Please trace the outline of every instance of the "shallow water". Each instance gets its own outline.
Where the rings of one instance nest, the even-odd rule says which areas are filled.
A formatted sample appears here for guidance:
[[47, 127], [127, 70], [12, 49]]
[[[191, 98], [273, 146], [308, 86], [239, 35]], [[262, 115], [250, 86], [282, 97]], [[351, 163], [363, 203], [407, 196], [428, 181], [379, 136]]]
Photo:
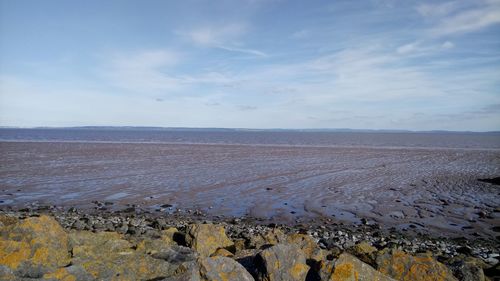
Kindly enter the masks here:
[[94, 200], [105, 200], [121, 204], [132, 203], [153, 208], [162, 204], [172, 204], [176, 208], [198, 208], [214, 215], [240, 216], [249, 215], [277, 221], [293, 222], [298, 219], [303, 221], [317, 217], [328, 217], [341, 222], [359, 222], [361, 217], [389, 226], [405, 228], [412, 224], [416, 229], [452, 235], [477, 232], [483, 236], [495, 236], [491, 226], [499, 225], [499, 213], [494, 210], [500, 206], [499, 187], [476, 179], [500, 176], [499, 135], [469, 134], [429, 134], [262, 132], [206, 132], [71, 130], [11, 130], [0, 130], [0, 192], [2, 206], [22, 206], [28, 203], [87, 206]]

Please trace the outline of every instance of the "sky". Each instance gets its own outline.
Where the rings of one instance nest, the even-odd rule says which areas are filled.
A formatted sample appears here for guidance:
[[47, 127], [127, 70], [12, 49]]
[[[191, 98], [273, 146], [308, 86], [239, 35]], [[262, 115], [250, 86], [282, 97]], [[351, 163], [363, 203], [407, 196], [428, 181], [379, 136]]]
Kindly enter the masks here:
[[283, 128], [333, 128], [486, 131], [500, 130], [500, 0], [418, 1], [405, 0], [283, 1], [273, 0], [181, 1], [97, 0], [75, 1], [0, 0], [0, 126], [151, 126], [174, 127]]

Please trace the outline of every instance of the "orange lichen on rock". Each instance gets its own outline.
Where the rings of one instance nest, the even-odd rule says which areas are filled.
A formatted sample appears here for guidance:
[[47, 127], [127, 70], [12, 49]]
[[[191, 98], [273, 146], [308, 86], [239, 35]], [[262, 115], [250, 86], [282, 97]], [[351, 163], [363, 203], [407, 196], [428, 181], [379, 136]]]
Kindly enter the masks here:
[[63, 281], [77, 281], [77, 277], [69, 273], [66, 268], [61, 268], [56, 271], [52, 273], [45, 274], [43, 277], [45, 279], [53, 279]]
[[224, 257], [210, 257], [208, 258], [203, 258], [198, 260], [199, 268], [199, 272], [201, 280], [205, 280], [236, 281], [254, 281], [254, 278], [246, 270], [243, 266], [234, 260], [230, 258]]
[[353, 265], [351, 264], [341, 264], [337, 266], [336, 265], [333, 275], [332, 280], [348, 280], [353, 274]]
[[16, 269], [21, 262], [28, 260], [31, 254], [31, 249], [28, 243], [24, 242], [20, 242], [9, 240], [0, 240], [0, 264], [5, 265], [12, 269]]
[[194, 250], [198, 252], [202, 256], [209, 256], [214, 253], [217, 249], [222, 248], [226, 248], [235, 245], [226, 235], [224, 227], [216, 225], [210, 224], [194, 224], [189, 226], [187, 231], [186, 240], [187, 244]]
[[7, 266], [12, 269], [17, 269], [22, 263], [29, 268], [41, 268], [42, 272], [46, 272], [53, 269], [67, 265], [70, 261], [68, 242], [68, 235], [58, 223], [53, 218], [43, 215], [39, 217], [33, 217], [22, 220], [0, 227], [0, 264]]
[[379, 271], [398, 280], [409, 281], [452, 281], [457, 280], [452, 274], [452, 272], [444, 265], [435, 260], [428, 254], [421, 254], [417, 256], [413, 256], [401, 251], [393, 249], [389, 249], [379, 252], [377, 259], [377, 266]]
[[305, 264], [301, 263], [295, 263], [290, 270], [290, 274], [293, 278], [293, 280], [298, 280], [303, 276], [304, 272], [308, 272], [309, 268], [310, 267]]
[[377, 271], [369, 265], [361, 261], [355, 257], [346, 253], [342, 253], [339, 257], [335, 262], [333, 272], [328, 278], [327, 280], [344, 281], [393, 281], [393, 279]]

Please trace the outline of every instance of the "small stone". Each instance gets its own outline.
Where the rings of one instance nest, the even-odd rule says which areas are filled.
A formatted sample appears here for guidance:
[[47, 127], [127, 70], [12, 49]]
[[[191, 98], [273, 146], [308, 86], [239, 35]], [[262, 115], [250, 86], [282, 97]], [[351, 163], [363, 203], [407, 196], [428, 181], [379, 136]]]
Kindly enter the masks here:
[[277, 228], [272, 228], [274, 229], [269, 230], [262, 234], [252, 235], [249, 238], [249, 246], [252, 248], [256, 248], [258, 249], [266, 245], [275, 245], [281, 242], [283, 242], [287, 239], [285, 234], [281, 230]]
[[236, 252], [243, 250], [247, 247], [246, 246], [245, 243], [246, 245], [245, 239], [234, 239], [234, 244]]

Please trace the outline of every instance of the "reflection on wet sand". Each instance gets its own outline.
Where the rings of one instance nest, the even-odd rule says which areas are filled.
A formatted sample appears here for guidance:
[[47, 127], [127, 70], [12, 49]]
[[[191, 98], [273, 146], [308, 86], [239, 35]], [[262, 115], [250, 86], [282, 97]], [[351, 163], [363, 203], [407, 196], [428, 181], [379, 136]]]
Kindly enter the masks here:
[[362, 218], [388, 226], [420, 228], [447, 233], [465, 232], [471, 234], [477, 231], [481, 235], [495, 235], [491, 228], [500, 219], [498, 186], [476, 180], [480, 178], [492, 178], [500, 173], [500, 151], [492, 150], [337, 147], [172, 144], [37, 142], [0, 142], [0, 182], [1, 186], [0, 201], [3, 206], [23, 206], [27, 203], [54, 204], [68, 206], [90, 207], [93, 200], [113, 201], [117, 206], [132, 203], [154, 208], [163, 204], [171, 204], [175, 208], [196, 208], [215, 215], [264, 217], [271, 220], [292, 222], [322, 216], [331, 217], [338, 221], [357, 222]]

